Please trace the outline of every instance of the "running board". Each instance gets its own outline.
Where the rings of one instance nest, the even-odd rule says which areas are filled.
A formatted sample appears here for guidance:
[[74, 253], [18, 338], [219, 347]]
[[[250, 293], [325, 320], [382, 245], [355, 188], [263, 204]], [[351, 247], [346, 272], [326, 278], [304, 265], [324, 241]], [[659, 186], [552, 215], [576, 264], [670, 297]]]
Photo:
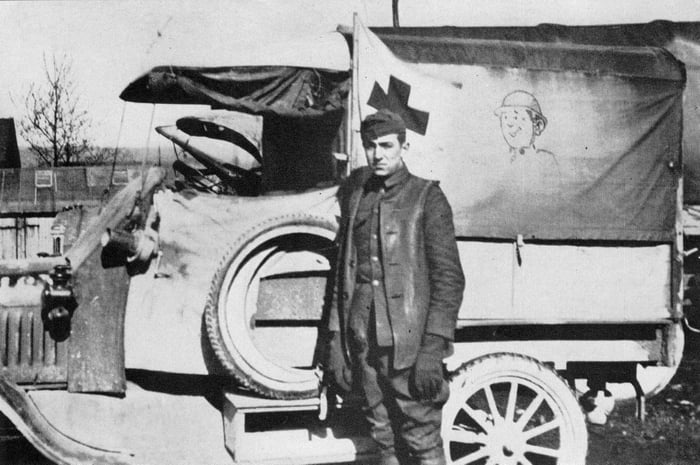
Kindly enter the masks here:
[[[224, 407], [223, 411], [224, 431], [226, 447], [237, 465], [277, 465], [281, 463], [293, 465], [346, 462], [375, 463], [377, 458], [377, 451], [370, 437], [350, 430], [357, 424], [343, 414], [342, 424], [334, 427], [322, 421], [293, 426], [289, 425], [278, 417], [276, 422], [271, 417], [263, 422], [267, 427], [253, 432], [248, 429], [248, 423], [255, 423], [254, 418], [258, 416], [292, 413], [299, 414], [305, 412], [317, 417], [325, 401], [317, 398], [296, 400], [286, 400], [266, 399], [224, 391]], [[253, 417], [253, 421], [246, 421]]]

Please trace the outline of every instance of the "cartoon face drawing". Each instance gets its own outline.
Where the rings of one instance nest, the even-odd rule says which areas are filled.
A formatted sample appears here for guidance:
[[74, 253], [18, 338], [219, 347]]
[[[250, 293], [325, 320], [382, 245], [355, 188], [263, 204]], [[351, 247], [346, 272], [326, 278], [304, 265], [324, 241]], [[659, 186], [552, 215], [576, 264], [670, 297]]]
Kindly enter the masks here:
[[526, 110], [522, 108], [507, 108], [502, 111], [500, 115], [501, 130], [504, 138], [510, 147], [517, 149], [530, 146], [534, 140], [534, 133], [532, 120]]
[[509, 94], [504, 98], [501, 106], [496, 109], [495, 113], [500, 119], [501, 130], [504, 138], [511, 150], [521, 150], [533, 146], [535, 138], [543, 132], [546, 126], [547, 121], [541, 111], [540, 105], [534, 95], [522, 90], [517, 90]]

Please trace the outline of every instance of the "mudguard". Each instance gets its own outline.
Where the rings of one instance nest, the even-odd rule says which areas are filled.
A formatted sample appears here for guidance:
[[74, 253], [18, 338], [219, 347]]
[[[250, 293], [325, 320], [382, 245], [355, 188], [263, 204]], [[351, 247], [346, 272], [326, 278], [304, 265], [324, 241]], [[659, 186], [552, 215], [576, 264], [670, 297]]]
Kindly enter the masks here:
[[129, 464], [131, 455], [123, 452], [97, 448], [74, 440], [63, 434], [49, 423], [26, 393], [16, 385], [0, 377], [0, 410], [15, 426], [42, 454], [58, 464], [73, 465], [84, 464], [89, 465], [97, 463], [109, 465]]

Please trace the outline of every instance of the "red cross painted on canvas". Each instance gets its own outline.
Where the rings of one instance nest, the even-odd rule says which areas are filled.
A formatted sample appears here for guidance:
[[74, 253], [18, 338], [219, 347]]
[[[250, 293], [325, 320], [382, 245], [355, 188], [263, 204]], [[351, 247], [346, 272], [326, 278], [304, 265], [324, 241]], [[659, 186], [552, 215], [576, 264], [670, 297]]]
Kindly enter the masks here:
[[378, 110], [383, 109], [388, 109], [400, 115], [406, 124], [407, 128], [424, 136], [426, 132], [430, 113], [409, 107], [408, 102], [411, 90], [411, 86], [392, 75], [390, 77], [388, 91], [384, 92], [377, 82], [375, 82], [367, 104], [372, 107]]

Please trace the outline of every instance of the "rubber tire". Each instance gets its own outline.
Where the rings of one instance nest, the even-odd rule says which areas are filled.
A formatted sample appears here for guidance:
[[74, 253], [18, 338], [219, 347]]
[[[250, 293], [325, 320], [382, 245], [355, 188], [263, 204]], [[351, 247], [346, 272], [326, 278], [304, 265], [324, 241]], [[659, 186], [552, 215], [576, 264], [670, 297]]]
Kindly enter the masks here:
[[311, 234], [331, 246], [336, 235], [337, 223], [329, 218], [303, 213], [272, 217], [252, 228], [238, 238], [224, 255], [212, 281], [205, 308], [204, 319], [207, 337], [215, 357], [225, 372], [235, 378], [240, 385], [266, 397], [280, 399], [297, 399], [310, 398], [318, 395], [320, 385], [318, 373], [313, 370], [281, 366], [268, 359], [255, 348], [246, 317], [248, 299], [242, 299], [239, 307], [227, 302], [231, 294], [243, 290], [247, 292], [267, 254], [272, 255], [265, 247], [272, 247], [275, 243], [292, 234]]
[[[489, 436], [485, 429], [478, 433], [482, 435], [476, 442], [467, 442], [475, 432], [473, 428], [467, 431], [463, 428], [451, 428], [457, 420], [463, 425], [465, 412], [461, 413], [467, 401], [475, 399], [482, 394], [485, 386], [511, 382], [515, 382], [527, 392], [544, 395], [543, 403], [563, 421], [563, 425], [553, 429], [558, 430], [559, 452], [563, 454], [556, 462], [562, 465], [585, 465], [588, 441], [585, 418], [574, 393], [565, 381], [556, 372], [534, 359], [523, 355], [511, 353], [498, 353], [481, 357], [463, 365], [450, 377], [450, 396], [443, 409], [443, 421], [442, 432], [447, 463], [453, 463], [451, 447], [451, 438], [458, 438], [460, 433], [464, 433], [459, 442], [467, 444], [484, 444], [481, 438]], [[519, 432], [528, 432], [529, 420], [525, 425], [505, 433], [501, 430], [489, 437], [501, 441], [504, 436], [512, 439]], [[514, 440], [509, 451], [518, 450], [518, 445]], [[500, 417], [504, 416], [500, 412], [505, 412], [505, 407], [501, 407], [499, 412]], [[505, 446], [496, 445], [496, 449], [506, 450]], [[532, 417], [541, 410], [537, 409], [528, 416]], [[478, 410], [479, 414], [486, 415], [485, 410]], [[485, 445], [481, 448], [485, 451], [489, 448]], [[514, 421], [509, 423], [517, 423], [514, 413]], [[474, 451], [470, 450], [464, 456]]]

